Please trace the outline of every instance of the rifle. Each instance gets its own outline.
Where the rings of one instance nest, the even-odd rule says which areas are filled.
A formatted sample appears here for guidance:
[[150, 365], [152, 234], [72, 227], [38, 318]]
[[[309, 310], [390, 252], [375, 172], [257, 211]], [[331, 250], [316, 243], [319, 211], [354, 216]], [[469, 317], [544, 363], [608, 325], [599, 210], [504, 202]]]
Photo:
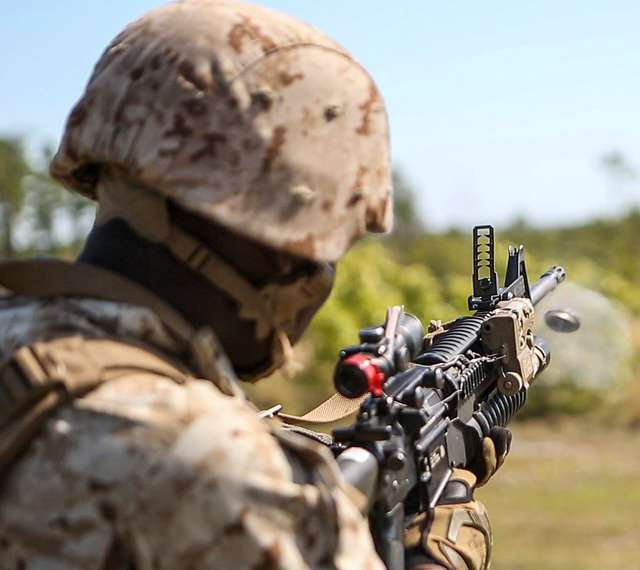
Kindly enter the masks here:
[[397, 306], [388, 309], [384, 326], [361, 329], [360, 344], [342, 350], [334, 375], [335, 387], [344, 397], [355, 398], [365, 396], [354, 424], [349, 427], [334, 430], [334, 453], [346, 479], [364, 494], [376, 548], [387, 569], [401, 570], [405, 568], [403, 537], [405, 527], [417, 513], [430, 512], [436, 505], [455, 468], [466, 468], [482, 450], [482, 441], [494, 426], [506, 426], [524, 405], [533, 380], [550, 362], [550, 352], [542, 340], [534, 336], [534, 306], [556, 288], [566, 277], [562, 267], [552, 267], [530, 287], [526, 271], [523, 246], [509, 248], [504, 287], [499, 288], [495, 262], [494, 228], [490, 226], [476, 226], [473, 231], [473, 293], [467, 301], [473, 316], [463, 316], [448, 324], [432, 321], [426, 335], [419, 319]]

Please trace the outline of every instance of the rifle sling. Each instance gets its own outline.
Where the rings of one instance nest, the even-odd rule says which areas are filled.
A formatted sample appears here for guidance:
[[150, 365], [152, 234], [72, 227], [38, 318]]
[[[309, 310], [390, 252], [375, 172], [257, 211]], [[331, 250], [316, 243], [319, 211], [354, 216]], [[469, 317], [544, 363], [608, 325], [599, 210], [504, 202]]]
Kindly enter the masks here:
[[357, 413], [366, 395], [362, 397], [353, 399], [347, 398], [337, 393], [302, 416], [298, 416], [279, 413], [277, 416], [288, 423], [301, 426], [320, 426], [332, 424], [349, 418]]

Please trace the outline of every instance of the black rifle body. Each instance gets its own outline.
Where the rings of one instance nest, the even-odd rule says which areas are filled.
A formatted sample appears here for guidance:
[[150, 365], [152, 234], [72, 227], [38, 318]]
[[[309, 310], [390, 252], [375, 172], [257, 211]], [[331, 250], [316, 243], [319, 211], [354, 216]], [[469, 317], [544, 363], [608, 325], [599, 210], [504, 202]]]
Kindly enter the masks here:
[[[483, 328], [493, 312], [481, 309], [472, 316], [459, 318], [444, 332], [436, 337], [431, 346], [412, 360], [413, 366], [386, 379], [380, 394], [368, 396], [363, 402], [357, 420], [351, 427], [335, 430], [337, 460], [348, 481], [367, 497], [370, 524], [379, 555], [390, 570], [405, 570], [405, 555], [403, 537], [405, 527], [417, 513], [433, 511], [455, 468], [466, 468], [482, 450], [482, 441], [494, 426], [506, 426], [526, 402], [528, 384], [508, 395], [498, 389], [500, 378], [505, 378], [501, 354], [489, 353], [481, 341]], [[564, 279], [564, 270], [555, 266], [530, 287], [519, 286], [519, 296], [528, 298], [536, 305]], [[540, 356], [540, 363], [534, 374], [538, 373], [548, 364], [549, 354], [542, 342], [535, 338], [537, 352]], [[505, 300], [514, 297], [506, 288], [501, 291]]]

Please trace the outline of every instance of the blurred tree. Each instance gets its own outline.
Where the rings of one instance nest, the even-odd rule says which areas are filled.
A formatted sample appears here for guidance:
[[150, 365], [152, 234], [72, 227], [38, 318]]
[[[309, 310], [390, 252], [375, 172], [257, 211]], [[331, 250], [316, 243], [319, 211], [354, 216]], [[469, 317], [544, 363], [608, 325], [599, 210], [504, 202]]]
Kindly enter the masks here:
[[623, 153], [617, 150], [614, 150], [607, 153], [602, 157], [601, 162], [602, 165], [608, 173], [617, 178], [629, 180], [637, 178], [637, 172], [629, 163]]
[[[47, 172], [35, 169], [26, 182], [25, 211], [24, 215], [29, 226], [27, 230], [28, 234], [27, 242], [30, 249], [37, 253], [52, 253], [56, 248], [55, 223], [55, 215], [63, 200], [62, 190], [57, 185], [53, 184]], [[48, 162], [50, 152], [46, 148], [43, 152], [44, 163]]]
[[24, 202], [25, 194], [24, 180], [31, 173], [31, 169], [26, 158], [21, 140], [17, 138], [5, 138], [0, 140], [0, 255], [4, 258], [11, 257], [15, 254], [14, 237], [16, 222]]
[[395, 219], [393, 237], [402, 241], [406, 241], [416, 237], [425, 232], [426, 225], [419, 211], [417, 203], [417, 193], [416, 189], [405, 175], [400, 169], [394, 169], [393, 175], [394, 195], [394, 213]]
[[89, 228], [94, 210], [94, 204], [88, 200], [65, 191], [49, 176], [48, 165], [53, 153], [52, 148], [47, 146], [43, 149], [41, 158], [31, 165], [25, 154], [21, 138], [0, 138], [0, 255], [5, 258], [21, 255], [59, 255], [72, 258], [79, 249]]
[[634, 192], [633, 187], [638, 178], [638, 172], [621, 151], [613, 150], [603, 155], [601, 159], [601, 164], [610, 181], [610, 188], [614, 204], [622, 205], [623, 211], [631, 204], [637, 203], [640, 195]]
[[43, 254], [73, 255], [80, 246], [89, 228], [89, 222], [94, 209], [92, 202], [78, 195], [69, 193], [53, 180], [47, 170], [53, 154], [52, 147], [44, 146], [40, 166], [27, 178], [24, 215], [28, 230], [28, 246], [30, 253]]

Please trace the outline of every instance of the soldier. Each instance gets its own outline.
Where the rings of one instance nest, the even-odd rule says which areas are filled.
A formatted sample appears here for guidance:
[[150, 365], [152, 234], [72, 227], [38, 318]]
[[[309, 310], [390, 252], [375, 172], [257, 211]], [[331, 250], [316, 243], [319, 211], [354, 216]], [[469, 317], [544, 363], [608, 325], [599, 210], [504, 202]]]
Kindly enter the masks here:
[[[78, 262], [11, 262], [0, 266], [0, 281], [11, 293], [0, 305], [0, 473], [0, 570], [382, 568], [353, 490], [343, 482], [327, 448], [261, 417], [243, 395], [238, 380], [255, 380], [280, 367], [331, 289], [335, 263], [365, 231], [388, 231], [392, 218], [387, 119], [382, 99], [370, 76], [343, 48], [310, 27], [284, 15], [252, 5], [226, 0], [185, 0], [154, 10], [129, 26], [109, 46], [97, 64], [85, 92], [71, 113], [51, 173], [66, 186], [98, 201], [97, 220]], [[406, 535], [415, 563], [476, 570], [488, 567], [490, 532], [483, 508], [471, 499], [476, 476], [464, 471], [434, 516], [419, 516]], [[497, 446], [486, 440], [486, 459], [476, 471], [485, 480], [505, 455], [509, 443], [503, 438]], [[457, 509], [468, 515], [453, 535], [449, 522]]]

